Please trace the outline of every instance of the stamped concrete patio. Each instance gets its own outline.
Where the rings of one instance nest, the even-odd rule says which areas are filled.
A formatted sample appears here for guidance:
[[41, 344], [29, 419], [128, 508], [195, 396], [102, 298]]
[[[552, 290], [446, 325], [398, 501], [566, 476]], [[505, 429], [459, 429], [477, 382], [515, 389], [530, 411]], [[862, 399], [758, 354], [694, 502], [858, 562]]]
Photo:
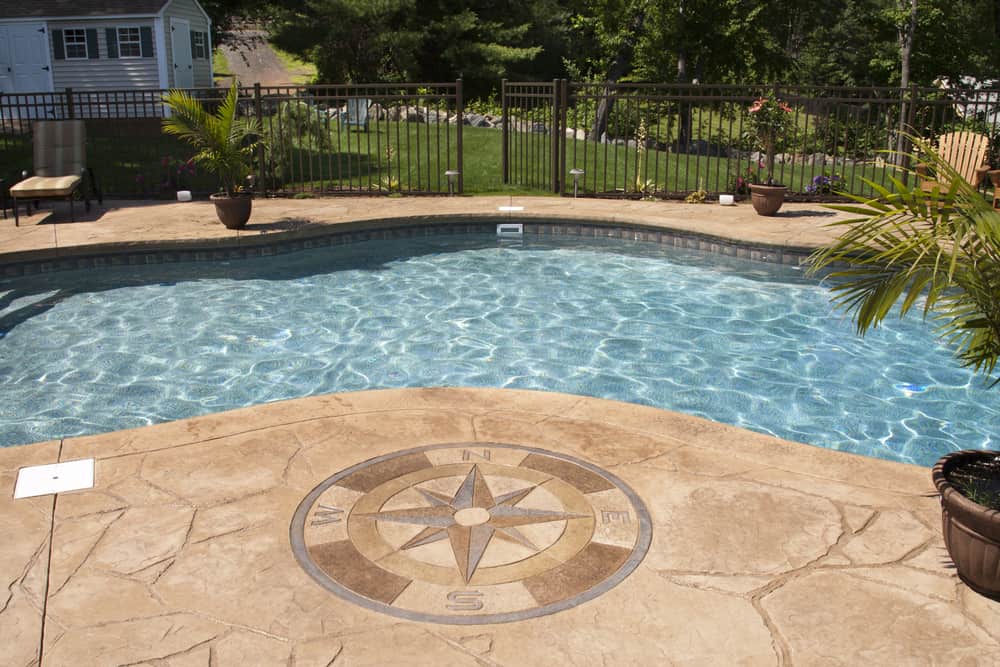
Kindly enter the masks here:
[[[970, 592], [956, 577], [940, 540], [938, 504], [926, 469], [833, 452], [658, 409], [570, 395], [493, 389], [421, 388], [327, 395], [275, 403], [133, 430], [0, 449], [3, 603], [0, 607], [0, 639], [9, 665], [345, 665], [962, 664], [1000, 664], [1000, 605]], [[44, 214], [0, 225], [0, 263], [80, 254], [229, 243], [270, 234], [310, 234], [325, 225], [408, 216], [416, 222], [441, 214], [486, 216], [500, 205], [524, 205], [522, 215], [650, 224], [769, 246], [810, 246], [826, 238], [824, 211], [792, 206], [784, 217], [766, 221], [738, 208], [550, 199], [453, 199], [262, 201], [248, 233], [227, 232], [204, 204], [164, 204], [103, 210], [87, 222], [50, 224]], [[11, 491], [21, 466], [95, 458], [95, 488], [14, 501]]]

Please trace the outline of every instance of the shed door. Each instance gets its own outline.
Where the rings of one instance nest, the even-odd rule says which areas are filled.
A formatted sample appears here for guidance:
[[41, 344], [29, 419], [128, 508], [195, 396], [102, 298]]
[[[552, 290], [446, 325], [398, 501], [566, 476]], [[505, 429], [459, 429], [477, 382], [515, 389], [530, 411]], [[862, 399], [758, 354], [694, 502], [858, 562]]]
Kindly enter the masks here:
[[42, 22], [28, 24], [12, 24], [0, 27], [0, 92], [16, 93], [45, 92], [52, 91], [47, 30]]
[[173, 88], [193, 88], [194, 81], [193, 62], [190, 38], [190, 24], [187, 20], [176, 18], [170, 18], [173, 79]]

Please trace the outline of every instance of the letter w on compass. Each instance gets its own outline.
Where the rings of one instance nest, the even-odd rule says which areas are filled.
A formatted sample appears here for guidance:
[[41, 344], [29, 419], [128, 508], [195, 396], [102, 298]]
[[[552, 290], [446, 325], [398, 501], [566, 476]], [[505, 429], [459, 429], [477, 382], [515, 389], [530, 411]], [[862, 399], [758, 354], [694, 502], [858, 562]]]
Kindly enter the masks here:
[[516, 527], [586, 517], [580, 514], [518, 507], [518, 503], [530, 494], [538, 485], [494, 497], [478, 465], [474, 465], [453, 496], [416, 488], [428, 503], [425, 507], [391, 510], [359, 515], [377, 520], [426, 526], [423, 530], [399, 548], [404, 550], [447, 539], [450, 543], [457, 565], [465, 582], [470, 582], [490, 542], [494, 537], [516, 543], [535, 551], [540, 550]]

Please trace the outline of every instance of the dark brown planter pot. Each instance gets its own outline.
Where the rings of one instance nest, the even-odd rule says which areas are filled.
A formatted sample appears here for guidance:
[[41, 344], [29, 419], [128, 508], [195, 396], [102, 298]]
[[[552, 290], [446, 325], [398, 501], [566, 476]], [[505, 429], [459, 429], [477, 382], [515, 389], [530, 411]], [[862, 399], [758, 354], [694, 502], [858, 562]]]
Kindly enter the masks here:
[[750, 185], [751, 197], [751, 202], [755, 210], [759, 215], [766, 216], [772, 216], [776, 214], [781, 207], [783, 203], [787, 189], [786, 185], [784, 186]]
[[988, 458], [997, 456], [997, 452], [981, 450], [964, 450], [946, 455], [939, 460], [933, 469], [932, 476], [941, 498], [943, 537], [950, 556], [961, 579], [973, 590], [993, 599], [1000, 599], [1000, 512], [986, 508], [961, 494], [948, 479], [948, 473], [957, 465], [971, 460]]
[[228, 229], [240, 229], [244, 227], [251, 216], [252, 208], [252, 196], [248, 194], [231, 197], [225, 195], [215, 194], [210, 197], [214, 204], [218, 218]]

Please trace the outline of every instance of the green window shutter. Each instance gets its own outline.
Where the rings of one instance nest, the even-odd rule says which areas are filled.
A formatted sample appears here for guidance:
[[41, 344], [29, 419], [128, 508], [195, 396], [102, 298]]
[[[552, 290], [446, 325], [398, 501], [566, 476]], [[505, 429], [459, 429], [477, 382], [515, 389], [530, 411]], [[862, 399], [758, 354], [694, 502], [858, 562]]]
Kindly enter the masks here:
[[111, 59], [115, 59], [119, 57], [118, 47], [117, 32], [117, 28], [106, 28], [107, 57]]
[[144, 58], [150, 58], [154, 56], [153, 51], [153, 42], [152, 27], [145, 26], [140, 28], [140, 42], [141, 56]]
[[63, 36], [63, 30], [56, 29], [51, 32], [52, 36], [54, 56], [55, 60], [65, 60], [65, 54]]
[[98, 59], [100, 56], [98, 48], [98, 38], [96, 29], [85, 29], [88, 58], [91, 59]]
[[209, 32], [203, 32], [202, 35], [203, 35], [204, 57], [206, 60], [210, 60], [212, 56], [211, 51], [209, 44]]

